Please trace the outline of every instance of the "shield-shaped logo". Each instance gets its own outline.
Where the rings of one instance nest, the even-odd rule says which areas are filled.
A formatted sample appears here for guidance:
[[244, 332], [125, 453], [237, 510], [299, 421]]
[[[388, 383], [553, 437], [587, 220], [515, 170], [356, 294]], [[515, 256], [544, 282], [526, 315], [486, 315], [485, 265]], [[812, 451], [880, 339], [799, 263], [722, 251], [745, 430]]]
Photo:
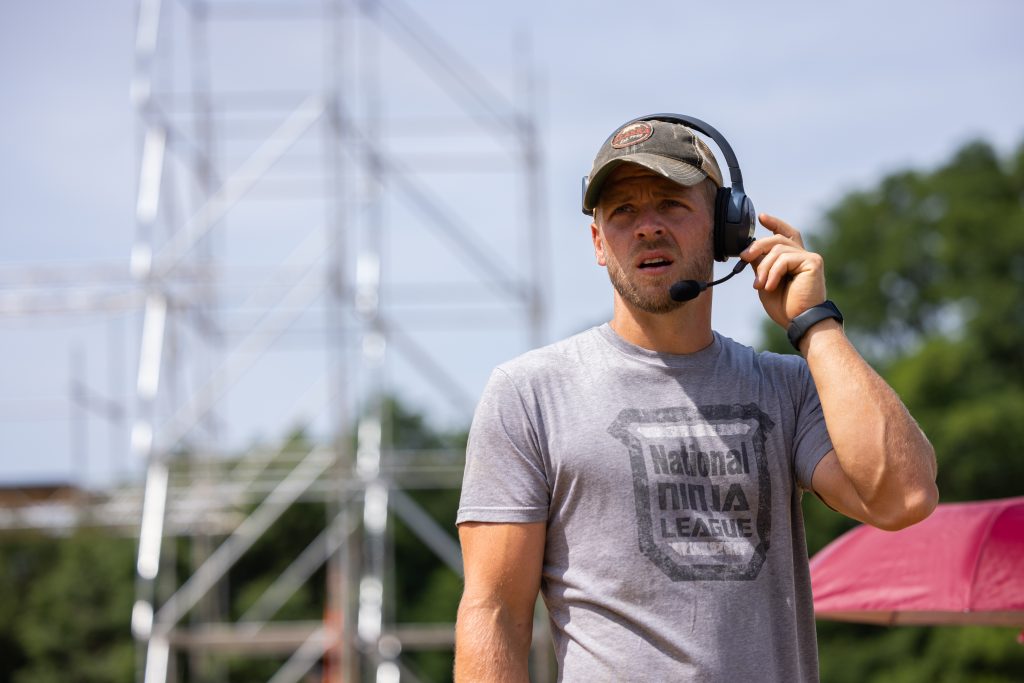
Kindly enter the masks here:
[[771, 525], [771, 484], [765, 449], [766, 436], [775, 425], [754, 403], [646, 410], [623, 409], [607, 431], [627, 446], [631, 465], [640, 551], [673, 580], [755, 580], [768, 554]]

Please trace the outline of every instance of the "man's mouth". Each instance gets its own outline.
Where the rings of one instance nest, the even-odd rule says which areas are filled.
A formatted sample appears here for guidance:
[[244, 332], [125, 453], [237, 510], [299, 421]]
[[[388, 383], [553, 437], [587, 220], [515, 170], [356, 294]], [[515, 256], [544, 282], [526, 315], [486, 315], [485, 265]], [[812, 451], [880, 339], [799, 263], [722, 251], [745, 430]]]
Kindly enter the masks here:
[[654, 270], [666, 268], [672, 264], [671, 260], [661, 257], [655, 257], [651, 258], [645, 259], [639, 263], [638, 268], [644, 270]]

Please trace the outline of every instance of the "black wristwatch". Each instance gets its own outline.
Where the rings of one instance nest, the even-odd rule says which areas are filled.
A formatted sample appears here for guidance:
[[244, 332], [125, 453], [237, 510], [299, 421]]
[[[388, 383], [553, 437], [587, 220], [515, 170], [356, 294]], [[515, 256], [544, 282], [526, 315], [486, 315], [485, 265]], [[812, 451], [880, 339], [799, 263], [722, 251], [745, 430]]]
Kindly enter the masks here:
[[824, 320], [831, 318], [842, 324], [844, 320], [843, 315], [835, 304], [830, 299], [810, 308], [796, 316], [791, 322], [787, 331], [787, 335], [792, 345], [799, 351], [799, 342], [809, 329], [814, 325]]

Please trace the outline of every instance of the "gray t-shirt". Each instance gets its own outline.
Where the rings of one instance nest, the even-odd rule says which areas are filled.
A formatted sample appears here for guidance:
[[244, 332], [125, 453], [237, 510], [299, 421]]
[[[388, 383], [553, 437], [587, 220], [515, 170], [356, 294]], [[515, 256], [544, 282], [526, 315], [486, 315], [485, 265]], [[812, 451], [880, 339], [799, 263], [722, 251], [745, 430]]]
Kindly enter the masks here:
[[706, 350], [683, 356], [657, 353], [629, 344], [606, 324], [503, 364], [494, 371], [476, 411], [470, 435], [458, 522], [547, 522], [541, 590], [550, 614], [561, 681], [817, 681], [817, 649], [800, 499], [820, 459], [832, 448], [810, 373], [803, 358], [756, 352], [718, 334]]

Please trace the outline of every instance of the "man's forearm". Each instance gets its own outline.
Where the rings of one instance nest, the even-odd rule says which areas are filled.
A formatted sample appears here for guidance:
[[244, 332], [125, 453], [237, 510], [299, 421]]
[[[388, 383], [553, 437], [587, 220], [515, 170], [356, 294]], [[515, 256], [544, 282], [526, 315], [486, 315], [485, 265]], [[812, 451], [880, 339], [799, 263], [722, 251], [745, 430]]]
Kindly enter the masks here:
[[514, 615], [502, 605], [487, 601], [472, 602], [464, 597], [459, 609], [456, 627], [455, 682], [460, 683], [494, 682], [499, 683], [529, 683], [528, 658], [532, 634], [532, 612]]
[[895, 392], [866, 362], [848, 340], [837, 322], [829, 320], [814, 326], [801, 341], [801, 351], [806, 358], [820, 397], [825, 418], [839, 464], [855, 489], [872, 523], [885, 528], [899, 528], [926, 518], [937, 502], [935, 454], [931, 445]]

